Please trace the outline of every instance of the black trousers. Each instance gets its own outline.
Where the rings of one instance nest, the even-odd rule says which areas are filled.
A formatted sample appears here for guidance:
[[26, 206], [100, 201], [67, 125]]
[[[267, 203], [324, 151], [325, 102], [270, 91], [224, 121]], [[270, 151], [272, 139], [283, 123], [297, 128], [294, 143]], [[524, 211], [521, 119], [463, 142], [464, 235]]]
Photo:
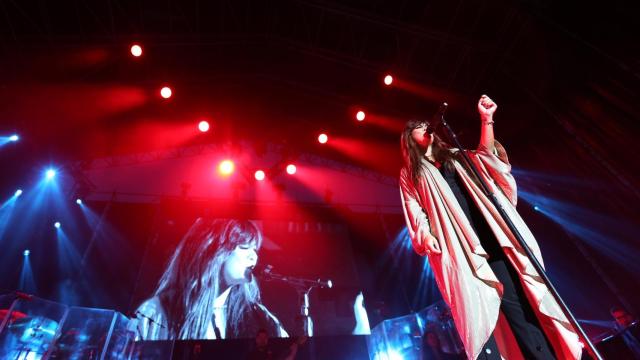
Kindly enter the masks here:
[[[522, 288], [518, 275], [506, 259], [498, 259], [488, 262], [499, 281], [503, 284], [504, 292], [500, 308], [508, 322], [525, 359], [555, 359], [552, 348], [548, 342]], [[496, 342], [492, 334], [478, 359], [500, 359], [500, 355]]]

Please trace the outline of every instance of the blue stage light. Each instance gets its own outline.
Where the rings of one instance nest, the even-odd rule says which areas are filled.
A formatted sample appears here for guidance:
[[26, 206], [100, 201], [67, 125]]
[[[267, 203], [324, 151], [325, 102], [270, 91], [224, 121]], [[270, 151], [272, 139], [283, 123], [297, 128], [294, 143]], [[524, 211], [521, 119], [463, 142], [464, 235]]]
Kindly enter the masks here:
[[535, 211], [540, 211], [540, 208], [536, 205], [533, 207]]
[[384, 350], [376, 352], [373, 355], [373, 359], [376, 360], [403, 360], [405, 359], [403, 355], [397, 350], [392, 348], [390, 348], [385, 351]]
[[19, 189], [14, 193], [15, 198], [16, 197], [19, 197], [23, 192], [23, 190]]
[[55, 228], [59, 229], [61, 227], [61, 223], [59, 222], [55, 222], [54, 225]]
[[30, 250], [26, 249], [27, 250], [24, 250], [23, 254], [25, 257], [30, 255]]
[[76, 201], [76, 202], [78, 205], [82, 205], [83, 204], [82, 200], [78, 198]]
[[49, 180], [53, 179], [56, 175], [56, 171], [53, 169], [48, 169], [46, 172], [46, 178]]
[[15, 134], [11, 136], [10, 135], [9, 140], [14, 142], [19, 140], [19, 136], [16, 134]]

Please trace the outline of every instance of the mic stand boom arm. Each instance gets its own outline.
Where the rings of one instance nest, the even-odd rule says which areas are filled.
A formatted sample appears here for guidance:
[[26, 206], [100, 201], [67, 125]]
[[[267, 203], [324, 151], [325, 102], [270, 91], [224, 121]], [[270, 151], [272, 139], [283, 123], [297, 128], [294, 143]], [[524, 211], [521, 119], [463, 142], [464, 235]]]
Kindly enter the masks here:
[[478, 181], [484, 193], [491, 201], [517, 240], [519, 244], [524, 250], [527, 256], [559, 305], [565, 315], [573, 326], [577, 331], [585, 346], [593, 358], [597, 360], [602, 360], [602, 357], [582, 328], [575, 317], [561, 297], [544, 270], [542, 266], [531, 250], [527, 245], [524, 239], [511, 220], [507, 215], [506, 212], [499, 202], [496, 195], [485, 182], [471, 161], [468, 154], [463, 149], [458, 139], [456, 134], [445, 119], [444, 114], [441, 115], [441, 123], [447, 130], [456, 147], [461, 151], [464, 160], [466, 164]]
[[325, 281], [319, 279], [317, 280], [288, 276], [275, 273], [270, 270], [266, 271], [263, 271], [260, 275], [267, 280], [284, 282], [293, 286], [297, 288], [305, 288], [322, 287], [331, 288], [332, 284], [331, 280]]
[[301, 335], [309, 337], [313, 335], [313, 322], [309, 310], [310, 306], [309, 295], [312, 289], [316, 287], [324, 287], [331, 288], [332, 284], [331, 280], [326, 281], [286, 276], [272, 272], [268, 266], [267, 270], [262, 272], [260, 275], [268, 281], [277, 281], [289, 284], [295, 288], [298, 296], [298, 305], [300, 309], [296, 319], [298, 331], [303, 331]]

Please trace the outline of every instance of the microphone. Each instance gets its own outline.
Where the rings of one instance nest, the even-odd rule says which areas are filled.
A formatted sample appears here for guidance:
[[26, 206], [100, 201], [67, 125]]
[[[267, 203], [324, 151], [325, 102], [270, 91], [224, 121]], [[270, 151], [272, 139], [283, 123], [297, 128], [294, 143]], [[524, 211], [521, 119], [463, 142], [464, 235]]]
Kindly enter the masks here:
[[140, 319], [140, 317], [147, 320], [151, 323], [155, 324], [161, 327], [161, 328], [165, 328], [167, 327], [157, 321], [148, 316], [147, 316], [139, 311], [140, 310], [136, 310], [133, 314], [132, 312], [133, 317], [137, 319]]
[[439, 107], [438, 110], [433, 116], [429, 124], [430, 125], [427, 129], [427, 133], [431, 134], [435, 132], [442, 121], [445, 113], [448, 107], [448, 103], [444, 102], [442, 102]]
[[259, 276], [263, 278], [268, 281], [278, 281], [287, 283], [296, 286], [307, 287], [311, 287], [332, 288], [333, 284], [331, 280], [325, 280], [317, 279], [315, 280], [304, 278], [295, 277], [283, 275], [273, 272], [273, 266], [268, 264], [261, 270], [255, 272], [255, 275]]
[[251, 266], [253, 267], [246, 268], [244, 272], [244, 278], [249, 282], [251, 282], [253, 279], [253, 274], [255, 266]]

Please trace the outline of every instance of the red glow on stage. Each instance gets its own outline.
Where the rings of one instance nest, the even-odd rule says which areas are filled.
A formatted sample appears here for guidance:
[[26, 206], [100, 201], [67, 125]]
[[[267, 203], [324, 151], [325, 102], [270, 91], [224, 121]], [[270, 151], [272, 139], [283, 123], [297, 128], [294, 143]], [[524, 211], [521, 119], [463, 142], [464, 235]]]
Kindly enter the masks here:
[[367, 126], [373, 125], [394, 133], [395, 134], [399, 134], [403, 130], [406, 119], [387, 116], [386, 115], [366, 110], [360, 105], [353, 105], [348, 108], [348, 114], [355, 117], [358, 122], [367, 122]]
[[254, 175], [255, 179], [259, 181], [263, 181], [264, 180], [266, 176], [264, 171], [260, 170], [257, 170]]
[[[98, 111], [114, 113], [123, 112], [127, 111], [136, 107], [144, 105], [147, 100], [147, 96], [143, 90], [139, 88], [127, 87], [114, 87], [110, 88], [97, 90], [103, 95], [100, 95], [100, 99], [93, 100], [93, 103], [87, 106], [97, 108]], [[77, 100], [78, 103], [81, 100]], [[89, 97], [88, 93], [86, 96]]]
[[390, 86], [393, 82], [394, 79], [393, 78], [391, 75], [387, 74], [384, 78], [384, 83], [385, 85]]
[[198, 127], [199, 131], [203, 132], [207, 132], [210, 128], [210, 127], [209, 123], [205, 120], [203, 120], [199, 122]]
[[295, 174], [297, 170], [296, 166], [293, 164], [288, 164], [286, 168], [286, 172], [291, 175]]
[[399, 134], [403, 130], [405, 121], [404, 119], [395, 118], [378, 114], [371, 114], [371, 113], [367, 115], [367, 123], [381, 128], [391, 132], [395, 134]]
[[54, 60], [60, 62], [61, 66], [69, 67], [69, 65], [73, 66], [84, 67], [88, 67], [93, 66], [104, 63], [108, 60], [109, 56], [108, 51], [102, 48], [93, 48], [67, 54], [68, 55]]
[[[38, 124], [38, 130], [47, 133], [54, 127], [57, 134], [67, 134], [73, 137], [77, 134], [78, 126], [83, 127], [95, 122], [106, 122], [146, 104], [149, 95], [143, 88], [128, 86], [111, 86], [78, 84], [74, 85], [66, 84], [65, 85], [11, 86], [11, 92], [2, 93], [4, 101], [13, 105], [8, 117], [20, 117], [42, 119], [42, 124]], [[51, 119], [64, 119], [64, 121], [51, 122]]]
[[137, 44], [135, 44], [131, 46], [130, 50], [131, 54], [135, 57], [139, 57], [142, 55], [143, 51], [141, 46]]
[[234, 171], [235, 167], [235, 165], [232, 160], [226, 159], [221, 162], [218, 166], [218, 170], [219, 174], [223, 176], [227, 176], [231, 175]]
[[[335, 191], [331, 189], [338, 184], [343, 184], [342, 181], [346, 178], [342, 177], [345, 174], [332, 169], [320, 166], [314, 166], [304, 165], [300, 168], [304, 169], [294, 177], [292, 177], [290, 181], [294, 181], [300, 185], [304, 186], [306, 190], [314, 194], [315, 199], [323, 199], [326, 204], [331, 204], [334, 200]], [[345, 190], [349, 185], [340, 186], [338, 191], [343, 191], [348, 192], [357, 190], [351, 189]]]
[[377, 170], [385, 171], [385, 166], [396, 163], [401, 156], [399, 146], [382, 144], [364, 141], [359, 139], [351, 138], [335, 138], [334, 136], [330, 145], [333, 149], [337, 150], [361, 164]]
[[160, 94], [163, 98], [167, 99], [171, 97], [172, 95], [172, 90], [170, 87], [166, 86], [160, 90]]
[[327, 143], [328, 139], [328, 136], [325, 134], [323, 133], [318, 136], [318, 141], [320, 144], [324, 144]]
[[[446, 89], [429, 85], [420, 84], [415, 82], [407, 81], [394, 81], [394, 87], [406, 91], [422, 98], [434, 101], [438, 104], [446, 101], [449, 105], [464, 104], [470, 101], [459, 94]], [[463, 107], [459, 110], [465, 111], [468, 107]], [[468, 114], [472, 116], [472, 113]], [[434, 111], [438, 108], [436, 107]]]
[[167, 122], [171, 119], [160, 117], [152, 118], [139, 118], [136, 124], [132, 124], [124, 131], [120, 131], [116, 134], [103, 139], [103, 141], [117, 143], [120, 151], [130, 151], [134, 149], [142, 147], [146, 149], [164, 149], [183, 146], [190, 143], [199, 133], [195, 132], [193, 124], [185, 123], [176, 124]]

